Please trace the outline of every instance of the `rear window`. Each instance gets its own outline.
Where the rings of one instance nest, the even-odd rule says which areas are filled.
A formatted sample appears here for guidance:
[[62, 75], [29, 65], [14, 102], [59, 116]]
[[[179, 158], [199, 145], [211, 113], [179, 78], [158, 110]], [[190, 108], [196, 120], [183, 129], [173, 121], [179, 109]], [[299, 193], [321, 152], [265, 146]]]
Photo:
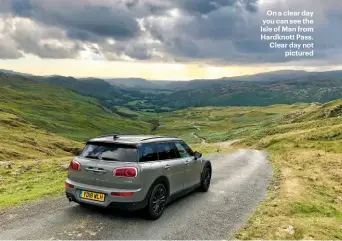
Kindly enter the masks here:
[[108, 143], [87, 143], [87, 144], [81, 153], [80, 156], [81, 157], [92, 159], [96, 159], [108, 161], [129, 162], [136, 162], [137, 160], [137, 148], [133, 146], [116, 144]]

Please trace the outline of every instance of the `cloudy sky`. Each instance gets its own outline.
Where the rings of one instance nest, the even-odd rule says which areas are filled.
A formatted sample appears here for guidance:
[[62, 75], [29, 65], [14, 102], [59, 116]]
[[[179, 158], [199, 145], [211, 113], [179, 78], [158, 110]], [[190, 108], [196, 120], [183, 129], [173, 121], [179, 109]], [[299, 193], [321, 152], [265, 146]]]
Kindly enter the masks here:
[[[0, 0], [0, 68], [41, 75], [55, 74], [77, 76], [112, 77], [141, 77], [149, 79], [171, 79], [214, 78], [255, 73], [281, 69], [303, 69], [317, 71], [336, 69], [342, 69], [342, 4], [340, 0], [165, 0], [17, 0]], [[288, 10], [301, 11], [314, 11], [315, 30], [313, 34], [315, 47], [315, 58], [285, 58], [283, 50], [270, 49], [267, 42], [260, 41], [260, 26], [263, 19], [271, 19], [265, 15], [268, 9], [275, 11], [284, 11]]]

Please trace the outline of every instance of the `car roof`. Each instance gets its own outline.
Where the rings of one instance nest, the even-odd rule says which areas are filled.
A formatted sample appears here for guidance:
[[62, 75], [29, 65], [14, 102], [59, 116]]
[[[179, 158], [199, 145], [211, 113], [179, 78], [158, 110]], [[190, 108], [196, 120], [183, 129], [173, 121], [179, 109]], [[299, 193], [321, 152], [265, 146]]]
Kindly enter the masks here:
[[178, 141], [182, 140], [176, 137], [168, 136], [147, 135], [124, 135], [108, 134], [110, 135], [105, 135], [99, 136], [89, 140], [88, 142], [110, 143], [125, 144], [131, 144], [136, 145], [142, 143], [149, 143], [165, 141]]

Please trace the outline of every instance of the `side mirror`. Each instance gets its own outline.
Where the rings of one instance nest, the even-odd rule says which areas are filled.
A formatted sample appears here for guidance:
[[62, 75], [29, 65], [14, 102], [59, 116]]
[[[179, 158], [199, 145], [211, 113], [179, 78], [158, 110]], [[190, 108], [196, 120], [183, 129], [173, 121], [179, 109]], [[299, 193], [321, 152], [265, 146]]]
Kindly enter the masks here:
[[202, 153], [195, 151], [194, 154], [195, 159], [198, 159], [202, 157]]

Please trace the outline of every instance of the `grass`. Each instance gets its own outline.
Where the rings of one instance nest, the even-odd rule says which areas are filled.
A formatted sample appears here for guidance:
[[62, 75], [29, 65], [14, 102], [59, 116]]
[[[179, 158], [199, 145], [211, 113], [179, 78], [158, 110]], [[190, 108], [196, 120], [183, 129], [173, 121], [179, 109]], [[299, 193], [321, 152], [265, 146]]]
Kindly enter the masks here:
[[309, 104], [298, 104], [294, 105], [276, 105], [265, 107], [214, 107], [192, 108], [161, 114], [158, 117], [160, 125], [157, 130], [156, 134], [162, 134], [179, 136], [189, 142], [200, 142], [204, 140], [207, 142], [219, 142], [243, 138], [252, 135], [257, 132], [262, 128], [276, 127], [279, 120], [283, 118], [284, 114], [290, 113], [295, 110], [304, 110], [310, 106]]
[[[205, 141], [213, 145], [218, 141], [223, 141], [231, 139], [241, 139], [236, 147], [241, 147], [265, 150], [269, 153], [271, 162], [274, 169], [274, 180], [269, 190], [269, 194], [253, 214], [246, 225], [237, 233], [236, 238], [245, 240], [252, 239], [342, 239], [342, 167], [341, 163], [342, 143], [342, 124], [341, 99], [324, 105], [316, 104], [276, 105], [267, 107], [195, 108], [167, 113], [159, 119], [161, 124], [158, 130], [162, 133], [170, 133], [181, 136], [185, 139], [198, 143]], [[209, 147], [209, 152], [213, 152], [216, 147]]]
[[256, 135], [247, 137], [242, 143], [254, 148], [265, 149], [270, 155], [271, 162], [275, 170], [274, 182], [270, 188], [268, 197], [258, 208], [245, 227], [238, 232], [237, 237], [239, 239], [342, 239], [342, 168], [341, 164], [342, 142], [340, 134], [340, 129], [342, 122], [339, 115], [329, 116], [324, 113], [331, 113], [331, 109], [338, 109], [342, 102], [338, 100], [329, 104], [317, 107], [292, 119], [286, 118], [277, 126], [259, 131]]
[[77, 141], [84, 141], [94, 136], [105, 133], [148, 133], [152, 126], [147, 122], [129, 119], [110, 112], [98, 102], [95, 98], [85, 97], [69, 90], [52, 85], [35, 82], [21, 77], [16, 77], [0, 76], [0, 96], [2, 96], [0, 104], [0, 111], [13, 114], [34, 125], [40, 128]]
[[17, 116], [8, 113], [0, 112], [0, 143], [2, 143], [0, 150], [0, 209], [9, 206], [46, 197], [54, 196], [61, 192], [66, 174], [65, 166], [70, 162], [72, 156], [80, 150], [82, 143], [70, 140], [38, 128], [28, 123]]
[[191, 143], [190, 145], [192, 150], [194, 151], [198, 151], [202, 153], [204, 155], [216, 153], [227, 153], [232, 151], [235, 150], [230, 143], [226, 142], [220, 142], [216, 143]]
[[0, 176], [4, 178], [0, 186], [0, 209], [11, 206], [45, 198], [49, 198], [59, 196], [63, 193], [64, 187], [64, 183], [67, 173], [66, 169], [71, 160], [71, 156], [66, 156], [66, 157], [43, 159], [29, 160], [13, 162], [10, 165], [2, 163], [2, 167], [0, 169]]
[[39, 83], [20, 77], [11, 77], [0, 75], [0, 82], [0, 161], [0, 208], [4, 208], [9, 206], [60, 194], [63, 189], [66, 172], [65, 166], [70, 162], [72, 157], [81, 149], [88, 138], [105, 133], [149, 133], [152, 124], [143, 121], [133, 120], [121, 117], [105, 109], [96, 99], [82, 96], [68, 90], [48, 84]]
[[[340, 154], [328, 152], [314, 148], [309, 148], [299, 145], [290, 147], [288, 143], [284, 145], [280, 142], [268, 148], [272, 164], [277, 171], [274, 178], [274, 182], [270, 188], [268, 198], [260, 205], [247, 224], [237, 235], [237, 239], [342, 239], [342, 190], [341, 186], [342, 174], [342, 169], [340, 163]], [[294, 233], [289, 232], [289, 227], [293, 227]]]
[[341, 163], [342, 143], [342, 99], [324, 104], [310, 104], [276, 105], [265, 107], [215, 107], [193, 108], [159, 114], [140, 111], [133, 111], [126, 107], [117, 107], [119, 113], [133, 116], [130, 120], [107, 110], [95, 99], [81, 96], [73, 92], [54, 86], [36, 83], [25, 79], [8, 79], [1, 75], [0, 80], [0, 94], [2, 98], [0, 104], [0, 156], [0, 209], [25, 202], [62, 194], [67, 165], [72, 156], [83, 146], [82, 142], [88, 138], [105, 132], [128, 133], [149, 133], [154, 126], [153, 133], [178, 136], [190, 143], [192, 148], [205, 154], [230, 151], [234, 149], [226, 140], [239, 140], [237, 147], [241, 147], [266, 150], [270, 155], [270, 160], [274, 169], [274, 180], [270, 187], [268, 196], [251, 216], [248, 222], [237, 234], [237, 239], [342, 239], [342, 167]]

